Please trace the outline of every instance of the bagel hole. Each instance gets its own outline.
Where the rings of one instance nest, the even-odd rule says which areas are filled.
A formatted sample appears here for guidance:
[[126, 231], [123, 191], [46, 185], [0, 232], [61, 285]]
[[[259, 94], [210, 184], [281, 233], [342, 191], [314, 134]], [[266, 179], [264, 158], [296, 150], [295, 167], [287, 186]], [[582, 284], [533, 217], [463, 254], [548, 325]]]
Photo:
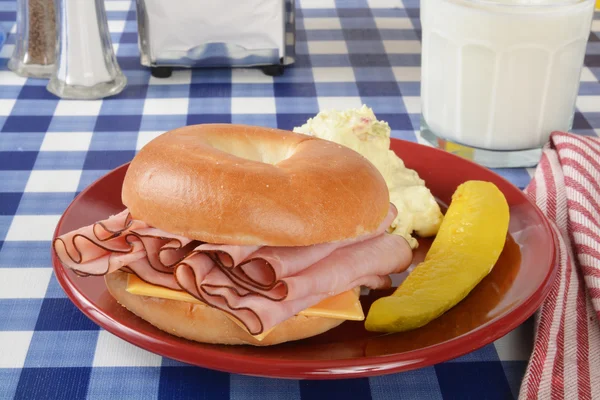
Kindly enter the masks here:
[[215, 149], [242, 159], [268, 164], [275, 165], [289, 158], [295, 151], [295, 147], [285, 146], [275, 146], [256, 142], [252, 143], [241, 143], [233, 141], [226, 142], [216, 141], [211, 141], [207, 143]]

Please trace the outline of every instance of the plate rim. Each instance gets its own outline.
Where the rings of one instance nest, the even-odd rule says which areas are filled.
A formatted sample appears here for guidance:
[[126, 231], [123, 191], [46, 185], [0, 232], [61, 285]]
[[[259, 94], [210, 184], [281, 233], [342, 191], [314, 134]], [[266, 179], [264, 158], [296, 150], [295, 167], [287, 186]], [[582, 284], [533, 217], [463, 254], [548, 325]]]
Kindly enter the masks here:
[[[191, 360], [176, 351], [175, 345], [148, 332], [141, 332], [122, 324], [100, 309], [96, 308], [85, 294], [78, 291], [67, 276], [67, 271], [58, 258], [51, 245], [50, 247], [53, 269], [58, 282], [71, 302], [92, 321], [109, 332], [134, 345], [152, 353], [188, 364], [220, 371], [260, 377], [292, 379], [346, 379], [382, 375], [417, 369], [457, 358], [490, 344], [512, 331], [534, 314], [549, 293], [557, 274], [557, 237], [550, 221], [530, 198], [512, 183], [494, 171], [487, 168], [487, 172], [518, 190], [540, 218], [553, 246], [548, 272], [535, 292], [521, 304], [497, 319], [493, 319], [480, 326], [476, 330], [444, 342], [405, 352], [390, 354], [358, 357], [336, 360], [304, 360], [269, 358], [220, 351], [217, 347], [197, 349], [203, 355], [202, 359]], [[77, 199], [83, 196], [100, 181], [119, 170], [128, 166], [130, 161], [108, 171], [96, 179], [77, 195], [63, 212], [53, 233], [52, 242], [56, 238], [66, 215]], [[425, 148], [430, 151], [457, 158], [478, 168], [486, 168], [469, 160], [440, 149], [401, 139], [391, 138], [391, 143], [396, 142]], [[462, 350], [452, 352], [451, 359], [444, 355], [451, 349], [461, 348]], [[432, 347], [436, 351], [430, 354]], [[194, 341], [187, 341], [193, 346]]]

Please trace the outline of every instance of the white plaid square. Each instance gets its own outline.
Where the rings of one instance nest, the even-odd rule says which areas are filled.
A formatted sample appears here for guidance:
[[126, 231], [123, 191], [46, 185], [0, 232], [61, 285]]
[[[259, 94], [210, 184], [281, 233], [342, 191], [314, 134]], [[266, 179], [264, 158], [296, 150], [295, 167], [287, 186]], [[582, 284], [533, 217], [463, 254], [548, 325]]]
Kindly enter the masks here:
[[292, 45], [294, 44], [295, 36], [293, 32], [287, 32], [285, 36], [285, 41], [286, 45]]
[[419, 114], [421, 111], [421, 101], [420, 97], [412, 96], [403, 96], [402, 99], [404, 103], [406, 111], [410, 114]]
[[109, 32], [114, 33], [122, 33], [124, 30], [126, 24], [126, 20], [108, 20], [108, 24]]
[[153, 139], [160, 135], [164, 133], [164, 131], [141, 131], [138, 135], [136, 146], [136, 150], [139, 150]]
[[401, 82], [419, 82], [421, 77], [421, 72], [420, 67], [393, 67], [392, 70], [395, 77], [396, 81]]
[[401, 0], [367, 0], [369, 8], [404, 8]]
[[514, 330], [496, 341], [494, 343], [498, 356], [501, 361], [527, 361], [531, 354], [532, 348], [530, 339], [532, 326], [528, 322], [519, 326]]
[[584, 112], [598, 112], [600, 109], [599, 104], [600, 106], [600, 96], [588, 96], [584, 95], [582, 96], [578, 96], [576, 100], [576, 106], [579, 111]]
[[15, 215], [13, 218], [5, 239], [7, 241], [49, 241], [52, 239], [53, 233], [60, 218], [60, 215]]
[[131, 344], [121, 339], [106, 331], [100, 331], [98, 336], [93, 363], [93, 367], [156, 367], [161, 366], [162, 361], [162, 357], [158, 355], [149, 352]]
[[233, 114], [276, 114], [276, 106], [275, 99], [271, 97], [232, 97], [231, 109]]
[[348, 52], [347, 46], [345, 41], [312, 41], [308, 43], [309, 54], [347, 54]]
[[106, 1], [104, 2], [106, 11], [127, 11], [130, 9], [132, 1], [116, 1], [112, 0], [114, 1]]
[[52, 268], [0, 268], [0, 299], [31, 298], [44, 298], [52, 273]]
[[580, 76], [580, 80], [583, 82], [591, 82], [598, 83], [598, 79], [588, 67], [583, 67]]
[[143, 115], [186, 115], [188, 112], [189, 98], [147, 98], [144, 103]]
[[317, 8], [334, 8], [336, 7], [335, 2], [335, 0], [299, 0], [299, 4], [300, 8], [304, 9]]
[[81, 177], [82, 171], [80, 170], [33, 170], [31, 173], [24, 192], [76, 192]]
[[7, 58], [7, 59], [11, 57], [13, 53], [15, 46], [16, 45], [11, 44], [7, 44], [5, 43], [0, 49], [0, 58]]
[[256, 83], [265, 84], [273, 84], [273, 77], [264, 74], [260, 69], [256, 68], [233, 68], [232, 71], [232, 83], [235, 84]]
[[375, 22], [378, 29], [413, 29], [413, 24], [409, 18], [385, 18], [379, 17], [375, 18]]
[[0, 116], [6, 116], [10, 115], [12, 109], [17, 100], [14, 99], [0, 99]]
[[22, 86], [26, 83], [27, 79], [28, 78], [22, 77], [20, 76], [11, 71], [0, 71], [0, 83], [3, 85], [9, 85]]
[[97, 116], [100, 112], [102, 104], [102, 100], [60, 100], [57, 105], [54, 115], [59, 116]]
[[307, 30], [337, 30], [341, 29], [341, 24], [339, 18], [305, 18], [303, 20], [304, 28]]
[[90, 145], [92, 136], [92, 132], [48, 132], [44, 137], [44, 139], [40, 148], [41, 151], [87, 151]]
[[355, 82], [355, 77], [354, 72], [352, 67], [316, 67], [312, 69], [313, 74], [313, 78], [316, 83], [325, 82]]
[[417, 40], [384, 40], [383, 43], [386, 53], [391, 54], [419, 54], [421, 50], [421, 43]]
[[23, 368], [33, 333], [32, 331], [0, 331], [0, 368]]
[[363, 105], [360, 97], [319, 97], [318, 100], [319, 109], [321, 110], [334, 109], [339, 111], [354, 108], [359, 108]]

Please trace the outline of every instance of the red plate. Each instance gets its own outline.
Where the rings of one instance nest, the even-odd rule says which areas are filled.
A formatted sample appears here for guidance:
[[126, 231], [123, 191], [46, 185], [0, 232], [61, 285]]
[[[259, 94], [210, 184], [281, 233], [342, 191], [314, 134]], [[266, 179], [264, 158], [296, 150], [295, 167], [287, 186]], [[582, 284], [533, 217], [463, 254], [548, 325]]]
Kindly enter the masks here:
[[[457, 186], [467, 180], [486, 180], [495, 183], [503, 192], [511, 206], [510, 237], [496, 267], [471, 293], [467, 298], [441, 317], [422, 328], [411, 332], [388, 335], [366, 332], [362, 322], [345, 322], [333, 330], [312, 338], [270, 347], [208, 345], [185, 340], [163, 333], [118, 305], [108, 292], [101, 277], [81, 278], [64, 268], [53, 252], [53, 264], [58, 280], [68, 296], [87, 316], [108, 331], [146, 350], [187, 363], [228, 372], [270, 377], [328, 379], [370, 376], [419, 368], [452, 359], [477, 349], [501, 337], [522, 323], [535, 312], [549, 291], [556, 269], [554, 265], [554, 239], [548, 222], [538, 208], [531, 203], [520, 190], [501, 177], [480, 166], [446, 152], [409, 142], [392, 139], [392, 148], [405, 162], [408, 167], [415, 169], [442, 203], [447, 204]], [[58, 223], [55, 236], [104, 218], [123, 209], [120, 197], [122, 183], [127, 165], [114, 170], [91, 185], [74, 200]], [[390, 293], [378, 292], [360, 298], [366, 311], [375, 298]], [[421, 239], [421, 244], [414, 261], [422, 259], [429, 243]]]

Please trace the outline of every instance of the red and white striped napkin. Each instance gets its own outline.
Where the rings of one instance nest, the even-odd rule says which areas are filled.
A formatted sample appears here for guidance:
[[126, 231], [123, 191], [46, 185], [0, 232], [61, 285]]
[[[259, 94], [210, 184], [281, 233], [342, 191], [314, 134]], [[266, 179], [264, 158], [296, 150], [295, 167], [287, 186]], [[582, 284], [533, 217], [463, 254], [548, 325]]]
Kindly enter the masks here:
[[553, 227], [558, 238], [558, 275], [547, 298], [535, 317], [535, 338], [534, 347], [520, 391], [519, 399], [600, 399], [600, 168], [600, 139], [555, 132], [544, 149], [541, 161], [530, 184], [526, 189], [527, 194], [553, 223]]

